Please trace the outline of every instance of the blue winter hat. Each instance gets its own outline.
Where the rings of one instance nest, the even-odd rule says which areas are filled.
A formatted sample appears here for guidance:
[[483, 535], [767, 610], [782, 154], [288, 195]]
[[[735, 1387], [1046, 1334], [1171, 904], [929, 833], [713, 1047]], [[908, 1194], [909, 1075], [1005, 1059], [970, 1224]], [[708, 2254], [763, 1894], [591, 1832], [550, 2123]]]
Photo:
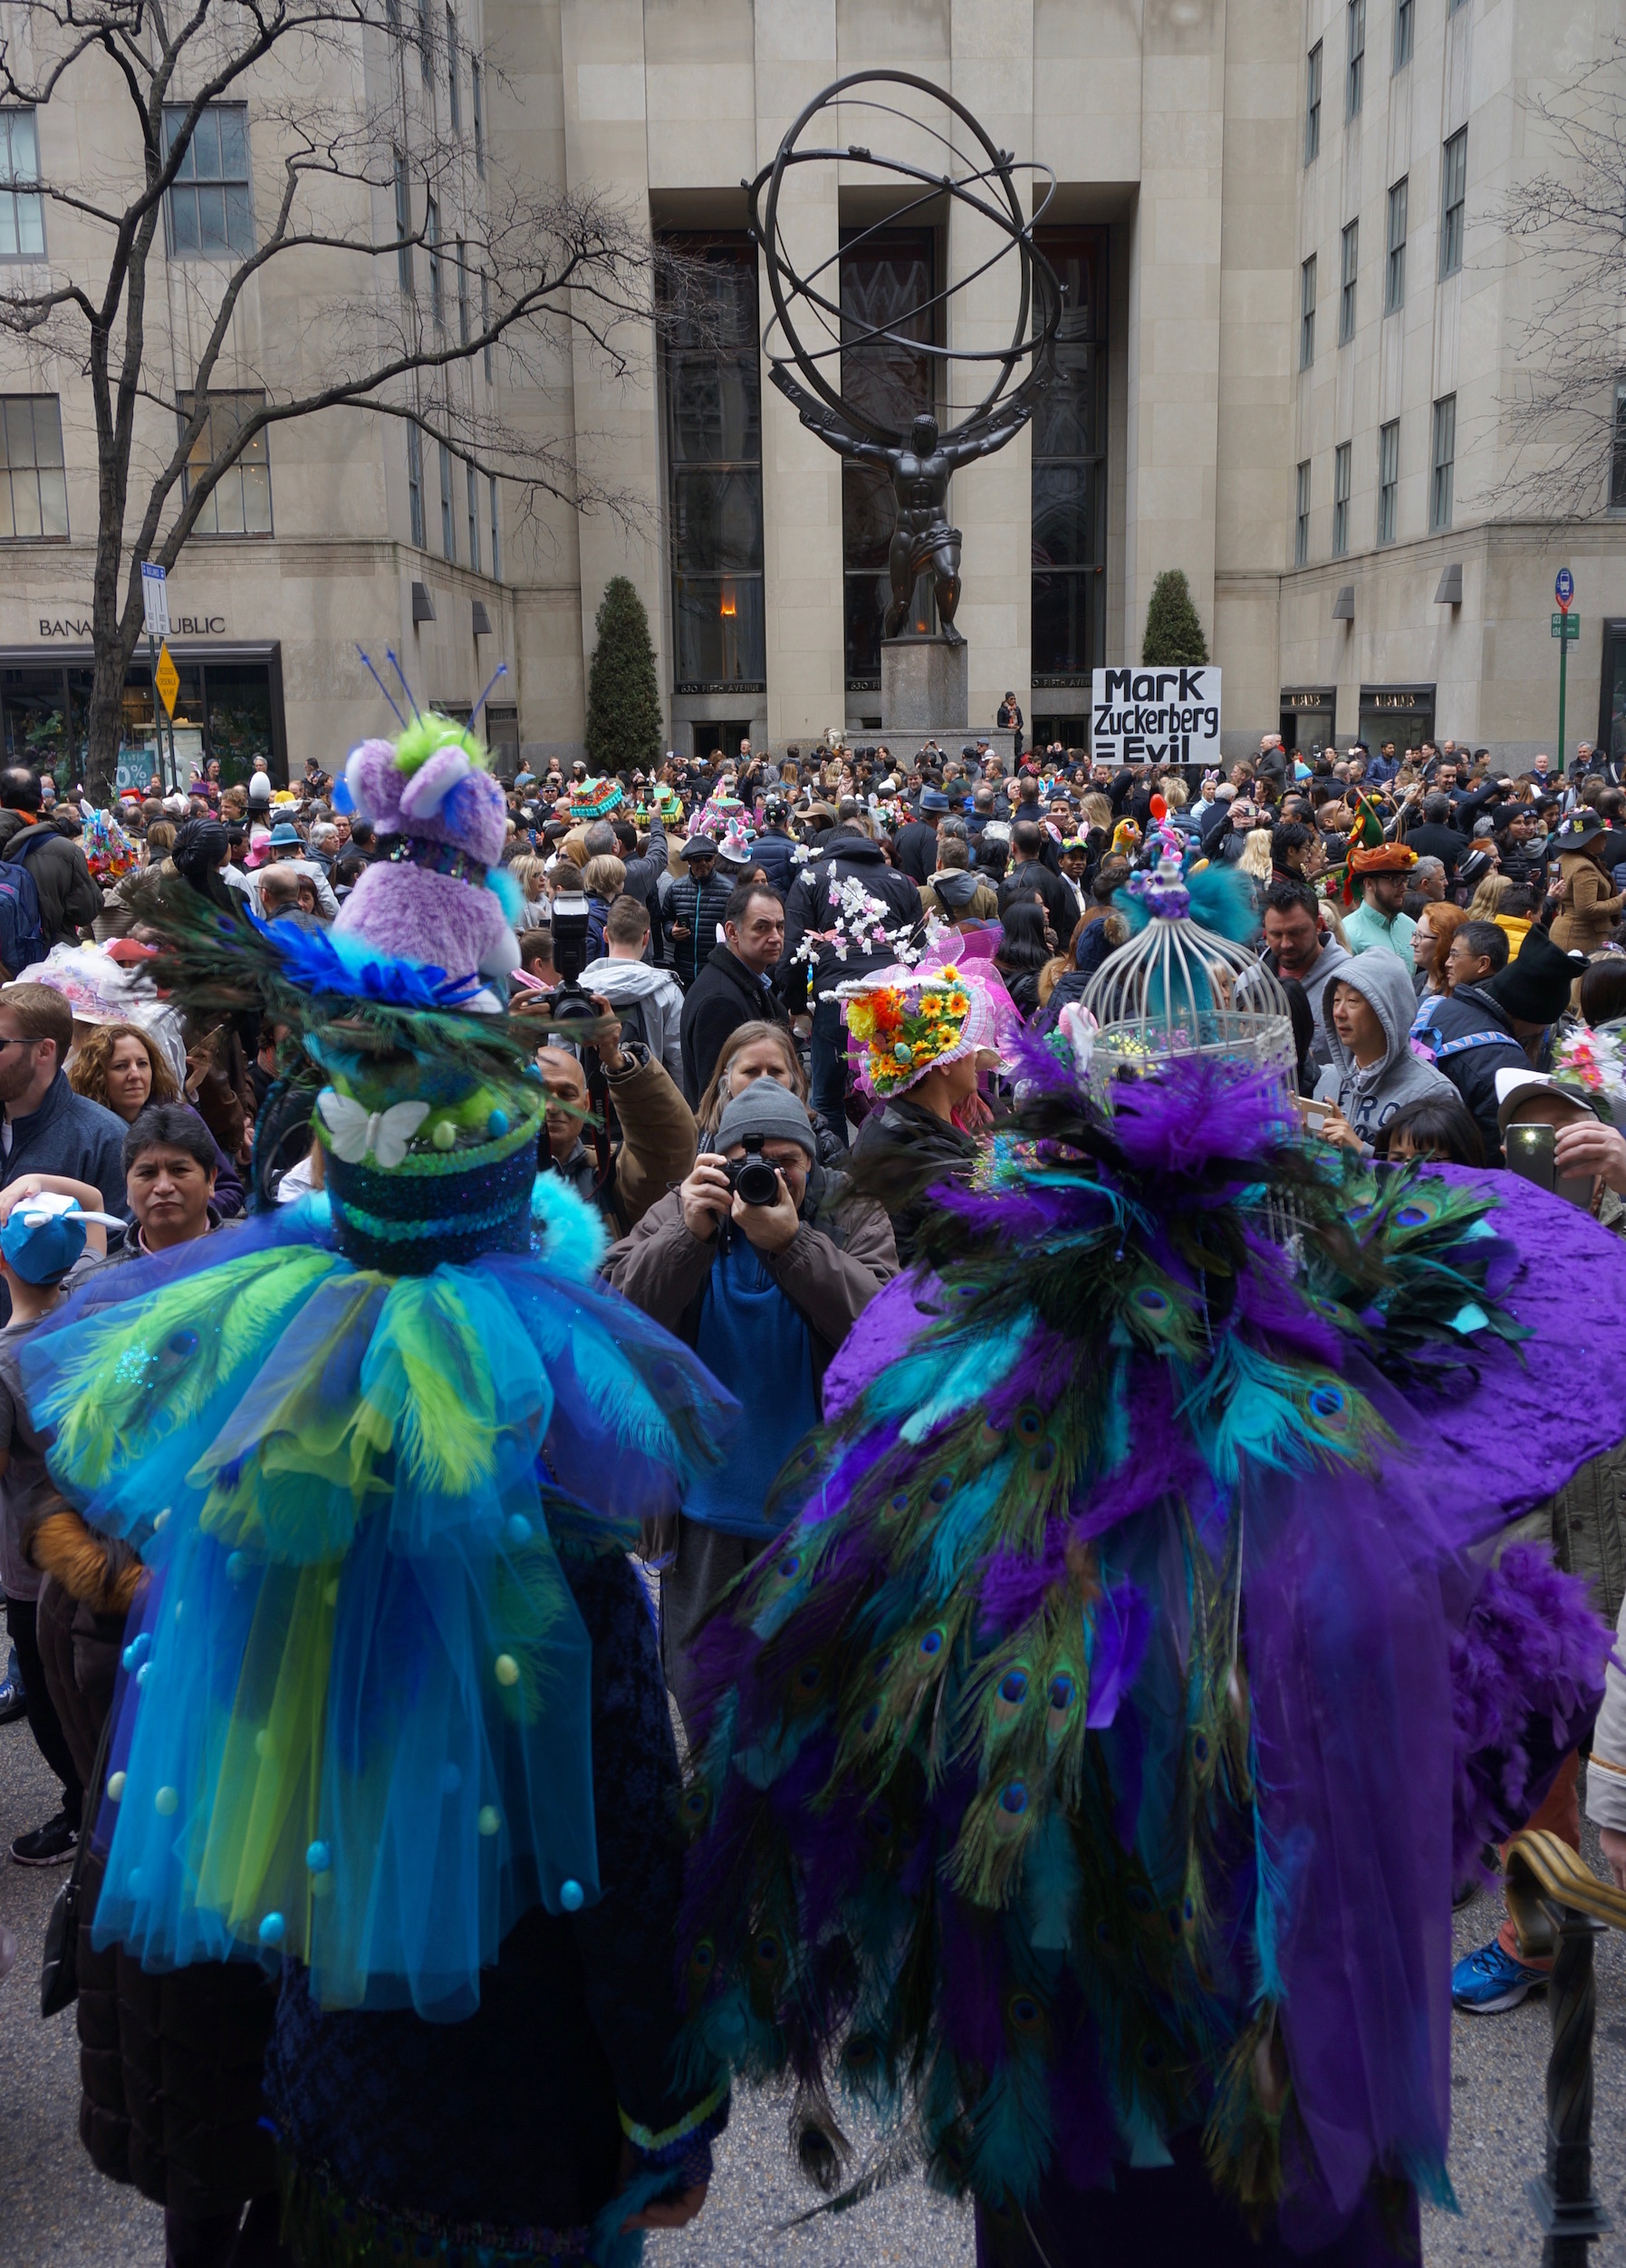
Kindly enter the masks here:
[[53, 1193], [18, 1200], [0, 1229], [0, 1250], [11, 1269], [24, 1281], [40, 1287], [58, 1283], [84, 1252], [87, 1226], [93, 1222], [111, 1228], [122, 1228], [125, 1223], [106, 1213], [82, 1211], [75, 1200]]

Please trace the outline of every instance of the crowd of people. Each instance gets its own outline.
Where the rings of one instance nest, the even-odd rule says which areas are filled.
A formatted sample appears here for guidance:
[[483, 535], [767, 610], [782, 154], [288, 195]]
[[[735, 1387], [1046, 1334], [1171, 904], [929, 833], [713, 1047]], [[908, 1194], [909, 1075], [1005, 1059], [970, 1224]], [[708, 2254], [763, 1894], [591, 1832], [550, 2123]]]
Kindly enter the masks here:
[[[1005, 769], [986, 742], [951, 750], [823, 744], [591, 778], [583, 766], [522, 767], [492, 803], [479, 859], [452, 833], [421, 865], [495, 890], [504, 914], [457, 1002], [535, 1019], [538, 1187], [558, 1181], [603, 1223], [598, 1280], [686, 1347], [742, 1413], [728, 1452], [643, 1522], [639, 1551], [657, 1614], [660, 1674], [682, 1734], [705, 1722], [705, 1633], [781, 1534], [777, 1476], [829, 1413], [831, 1382], [871, 1303], [932, 1246], [941, 1191], [977, 1189], [1038, 1047], [1078, 1048], [1094, 984], [1138, 926], [1137, 894], [1172, 855], [1188, 875], [1229, 869], [1252, 919], [1254, 964], [1222, 979], [1227, 1006], [1274, 979], [1290, 1007], [1301, 1135], [1379, 1168], [1418, 1161], [1533, 1182], [1623, 1233], [1626, 1225], [1626, 767], [1585, 747], [1563, 772], [1543, 756], [1515, 773], [1455, 744], [1294, 754], [1274, 735], [1226, 775], [1100, 764], [1054, 745]], [[25, 1721], [62, 1793], [57, 1811], [12, 1841], [17, 1865], [79, 1867], [143, 1575], [140, 1552], [65, 1500], [24, 1361], [29, 1340], [86, 1287], [185, 1245], [220, 1252], [323, 1190], [337, 1135], [322, 1116], [324, 1066], [276, 1014], [201, 1009], [153, 982], [152, 888], [178, 879], [213, 916], [247, 915], [292, 968], [354, 951], [355, 914], [407, 837], [359, 806], [351, 770], [311, 761], [296, 786], [197, 777], [186, 792], [125, 793], [106, 811], [15, 766], [0, 772], [0, 1566], [11, 1650], [0, 1723]], [[327, 2070], [336, 2120], [356, 2126], [329, 2019], [267, 1987], [262, 1968], [210, 1963], [155, 1976], [127, 1951], [83, 1950], [79, 1981], [87, 2144], [99, 2168], [165, 2205], [173, 2263], [338, 2259], [303, 2189], [279, 2220], [273, 2128], [300, 2132], [293, 2061]], [[681, 2225], [704, 2202], [711, 2128], [687, 2107], [682, 2146], [602, 2151], [484, 2215], [457, 2205], [457, 2223], [527, 2224], [528, 2259], [554, 2258], [530, 2223], [591, 2224], [633, 2164], [666, 2170], [627, 2225]], [[1525, 1522], [1614, 1623], [1626, 1603], [1626, 1446], [1597, 1459]], [[1545, 1983], [1507, 1924], [1452, 1974], [1458, 2006], [1494, 2014]], [[1626, 1754], [1588, 1778], [1610, 1864], [1626, 1888]], [[1571, 1744], [1533, 1817], [1579, 1848], [1578, 1752]], [[414, 2186], [405, 2169], [355, 2141], [370, 2198]], [[159, 2115], [150, 2063], [159, 2048], [185, 2119]], [[609, 2004], [591, 1977], [571, 2023], [590, 2032]], [[546, 1961], [519, 1974], [524, 1994], [559, 1980]], [[400, 2226], [447, 2249], [424, 2214]], [[186, 2059], [206, 2032], [212, 2073]], [[419, 2067], [398, 2027], [390, 2051]]]

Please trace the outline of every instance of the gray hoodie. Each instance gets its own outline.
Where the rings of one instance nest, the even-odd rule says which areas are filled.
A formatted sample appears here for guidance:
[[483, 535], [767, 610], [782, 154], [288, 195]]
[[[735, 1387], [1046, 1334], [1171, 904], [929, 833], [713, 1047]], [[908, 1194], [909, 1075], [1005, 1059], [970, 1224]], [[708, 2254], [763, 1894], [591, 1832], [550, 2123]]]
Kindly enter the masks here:
[[1387, 1042], [1382, 1057], [1362, 1069], [1340, 1040], [1333, 1023], [1330, 996], [1323, 1000], [1332, 1065], [1316, 1084], [1316, 1098], [1334, 1103], [1365, 1144], [1371, 1144], [1400, 1106], [1431, 1097], [1456, 1097], [1457, 1090], [1446, 1076], [1410, 1052], [1410, 1029], [1417, 1007], [1410, 970], [1394, 953], [1371, 952], [1357, 956], [1325, 980], [1324, 993], [1342, 981], [1361, 994], [1378, 1016]]
[[604, 956], [585, 967], [581, 981], [589, 993], [599, 993], [617, 1008], [635, 1003], [642, 1030], [629, 1028], [627, 1037], [641, 1037], [653, 1057], [661, 1062], [670, 1076], [681, 1088], [683, 1069], [680, 1044], [680, 1026], [684, 995], [669, 970], [636, 960], [618, 960]]

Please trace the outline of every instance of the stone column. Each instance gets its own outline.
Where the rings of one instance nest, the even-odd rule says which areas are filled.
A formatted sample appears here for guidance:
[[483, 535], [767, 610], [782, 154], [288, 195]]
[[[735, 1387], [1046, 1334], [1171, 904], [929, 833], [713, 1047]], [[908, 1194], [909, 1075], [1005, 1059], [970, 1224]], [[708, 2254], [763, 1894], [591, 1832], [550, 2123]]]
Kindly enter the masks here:
[[1183, 0], [1180, 6], [1147, 8], [1141, 73], [1141, 180], [1132, 236], [1130, 309], [1126, 567], [1127, 659], [1139, 659], [1151, 586], [1159, 571], [1183, 567], [1213, 651], [1227, 0]]
[[[794, 408], [767, 381], [772, 299], [759, 262], [764, 334], [762, 406], [765, 612], [769, 738], [775, 747], [810, 740], [845, 719], [841, 458], [802, 426]], [[810, 99], [838, 75], [834, 0], [755, 0], [757, 165], [770, 165], [784, 134]], [[788, 179], [778, 209], [784, 241], [794, 265], [804, 276], [820, 268], [819, 288], [837, 297], [835, 261], [839, 240], [836, 168], [797, 168]], [[807, 344], [823, 343], [809, 323]]]
[[[635, 507], [631, 526], [609, 510], [582, 515], [578, 522], [583, 667], [592, 667], [596, 612], [607, 584], [618, 573], [631, 579], [648, 611], [669, 732], [670, 662], [665, 650], [665, 573], [660, 534], [664, 522], [659, 468], [658, 373], [647, 324], [621, 341], [633, 359], [626, 378], [611, 380], [600, 356], [578, 341], [572, 350], [576, 458], [583, 481], [611, 486], [630, 497]], [[639, 0], [563, 0], [562, 44], [565, 164], [571, 188], [616, 193], [649, 225], [649, 179], [642, 8]]]
[[[1025, 428], [1004, 449], [956, 473], [949, 495], [950, 519], [963, 533], [962, 595], [957, 622], [969, 647], [969, 733], [990, 731], [1004, 691], [1013, 688], [1025, 714], [1031, 717], [1032, 452], [1030, 430]], [[999, 148], [1028, 159], [1034, 138], [1034, 0], [954, 0], [950, 85]], [[984, 352], [1008, 344], [1014, 328], [1019, 279], [1013, 252], [949, 301], [948, 345]], [[957, 200], [948, 214], [948, 271], [950, 285], [973, 275], [999, 248], [1000, 233]], [[949, 367], [949, 423], [987, 392], [996, 365], [970, 363]], [[1016, 177], [1025, 210], [1031, 208], [1027, 175]]]

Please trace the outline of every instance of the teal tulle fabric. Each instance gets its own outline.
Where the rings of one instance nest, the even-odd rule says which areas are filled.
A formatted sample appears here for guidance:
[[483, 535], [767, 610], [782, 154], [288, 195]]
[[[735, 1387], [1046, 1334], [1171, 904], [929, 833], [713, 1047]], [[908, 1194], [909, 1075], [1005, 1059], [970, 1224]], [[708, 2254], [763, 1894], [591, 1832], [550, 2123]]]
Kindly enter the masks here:
[[477, 2005], [480, 1970], [528, 1906], [570, 1910], [599, 1895], [591, 1781], [590, 1650], [557, 1550], [625, 1548], [637, 1516], [671, 1510], [725, 1440], [735, 1407], [686, 1349], [614, 1295], [521, 1251], [399, 1279], [356, 1266], [336, 1249], [325, 1203], [316, 1198], [272, 1220], [99, 1274], [28, 1350], [24, 1370], [36, 1421], [53, 1427], [53, 1475], [93, 1525], [137, 1543], [151, 1575], [131, 1617], [104, 1818], [113, 1821], [94, 1937], [125, 1944], [153, 1969], [237, 1954], [300, 1956], [324, 2006], [397, 2006], [451, 2021]]

